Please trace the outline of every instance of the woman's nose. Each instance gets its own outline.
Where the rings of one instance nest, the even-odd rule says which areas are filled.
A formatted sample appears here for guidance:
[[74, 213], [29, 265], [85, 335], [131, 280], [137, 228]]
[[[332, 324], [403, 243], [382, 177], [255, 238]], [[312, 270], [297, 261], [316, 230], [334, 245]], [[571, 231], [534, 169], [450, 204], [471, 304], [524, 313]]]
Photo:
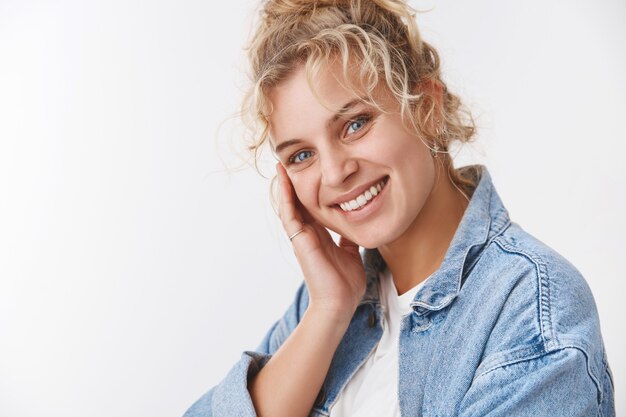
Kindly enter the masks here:
[[358, 164], [355, 158], [346, 150], [339, 147], [335, 147], [327, 151], [321, 158], [321, 170], [322, 184], [331, 187], [339, 186], [343, 184], [349, 176], [358, 170]]

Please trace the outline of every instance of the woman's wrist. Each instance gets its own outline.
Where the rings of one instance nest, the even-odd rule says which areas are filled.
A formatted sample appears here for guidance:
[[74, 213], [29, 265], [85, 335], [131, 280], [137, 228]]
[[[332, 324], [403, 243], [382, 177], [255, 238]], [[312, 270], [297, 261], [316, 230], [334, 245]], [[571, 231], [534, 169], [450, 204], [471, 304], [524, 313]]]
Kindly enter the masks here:
[[345, 325], [346, 329], [356, 310], [358, 303], [349, 303], [337, 304], [333, 303], [331, 304], [311, 301], [305, 314], [317, 317], [318, 319], [333, 323], [338, 326]]

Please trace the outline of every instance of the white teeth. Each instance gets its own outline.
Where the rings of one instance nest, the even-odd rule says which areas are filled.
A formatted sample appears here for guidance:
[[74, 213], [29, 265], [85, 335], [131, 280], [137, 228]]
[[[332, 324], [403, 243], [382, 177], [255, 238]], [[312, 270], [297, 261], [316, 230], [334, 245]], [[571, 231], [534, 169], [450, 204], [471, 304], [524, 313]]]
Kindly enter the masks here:
[[362, 194], [358, 196], [354, 199], [350, 201], [338, 204], [343, 211], [351, 211], [364, 206], [371, 200], [376, 196], [377, 196], [384, 186], [386, 182], [382, 182], [374, 186], [371, 186], [369, 190], [367, 190]]

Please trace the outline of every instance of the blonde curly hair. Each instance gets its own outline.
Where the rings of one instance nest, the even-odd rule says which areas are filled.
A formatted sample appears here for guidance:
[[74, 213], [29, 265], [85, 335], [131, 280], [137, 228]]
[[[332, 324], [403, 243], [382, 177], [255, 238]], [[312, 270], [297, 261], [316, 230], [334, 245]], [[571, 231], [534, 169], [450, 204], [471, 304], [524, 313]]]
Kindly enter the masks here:
[[346, 88], [362, 97], [371, 104], [377, 105], [373, 92], [378, 85], [383, 85], [399, 103], [402, 119], [444, 164], [452, 181], [466, 196], [471, 194], [474, 182], [454, 169], [448, 150], [452, 141], [468, 142], [476, 131], [472, 115], [463, 107], [459, 98], [448, 90], [441, 78], [440, 59], [435, 49], [421, 38], [415, 20], [415, 13], [404, 0], [265, 0], [261, 6], [260, 21], [248, 48], [252, 84], [243, 101], [242, 114], [252, 134], [248, 149], [254, 154], [255, 164], [260, 150], [269, 137], [270, 91], [302, 64], [305, 66], [310, 85], [318, 72], [332, 61], [341, 62]]

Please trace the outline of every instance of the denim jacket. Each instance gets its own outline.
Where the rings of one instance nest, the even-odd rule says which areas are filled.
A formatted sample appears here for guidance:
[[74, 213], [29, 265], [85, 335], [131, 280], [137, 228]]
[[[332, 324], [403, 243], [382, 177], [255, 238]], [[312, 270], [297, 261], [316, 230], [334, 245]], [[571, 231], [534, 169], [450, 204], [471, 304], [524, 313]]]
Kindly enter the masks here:
[[[402, 318], [399, 346], [399, 400], [401, 415], [405, 417], [482, 416], [615, 416], [612, 378], [605, 354], [596, 307], [590, 290], [581, 274], [565, 259], [512, 222], [492, 184], [490, 176], [484, 166], [464, 167], [466, 173], [474, 173], [478, 184], [440, 267], [417, 293], [411, 305], [413, 312]], [[362, 253], [367, 279], [367, 289], [335, 354], [310, 416], [326, 416], [341, 390], [377, 344], [382, 334], [378, 273], [386, 266], [377, 249], [366, 249]], [[246, 351], [222, 381], [203, 396], [186, 412], [185, 417], [252, 417], [256, 415], [247, 387], [247, 381], [255, 376], [296, 327], [308, 306], [308, 292], [303, 282], [296, 294], [295, 299], [282, 318], [275, 323], [255, 351]]]

